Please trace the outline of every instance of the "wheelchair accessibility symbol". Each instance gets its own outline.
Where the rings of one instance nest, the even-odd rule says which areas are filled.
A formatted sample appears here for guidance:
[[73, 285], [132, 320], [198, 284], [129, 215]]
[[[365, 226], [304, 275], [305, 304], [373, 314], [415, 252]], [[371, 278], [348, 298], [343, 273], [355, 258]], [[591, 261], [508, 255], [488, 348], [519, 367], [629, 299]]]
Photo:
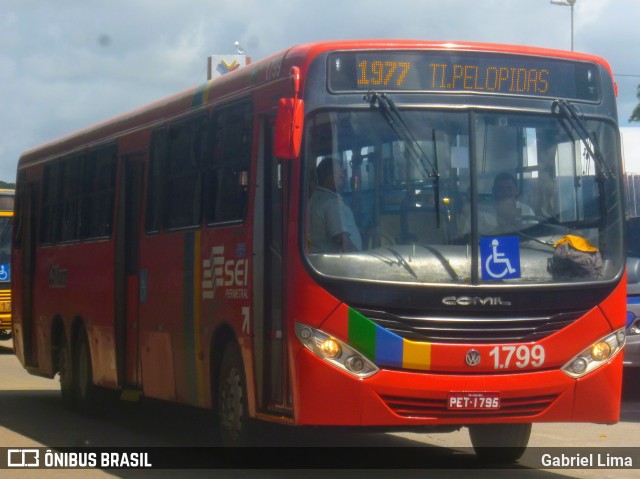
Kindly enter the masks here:
[[482, 279], [489, 280], [509, 279], [521, 277], [520, 264], [520, 254], [519, 239], [516, 235], [512, 237], [495, 237], [481, 238], [480, 243], [480, 247], [482, 271]]
[[0, 281], [9, 281], [10, 279], [10, 264], [6, 263], [8, 264], [0, 264]]

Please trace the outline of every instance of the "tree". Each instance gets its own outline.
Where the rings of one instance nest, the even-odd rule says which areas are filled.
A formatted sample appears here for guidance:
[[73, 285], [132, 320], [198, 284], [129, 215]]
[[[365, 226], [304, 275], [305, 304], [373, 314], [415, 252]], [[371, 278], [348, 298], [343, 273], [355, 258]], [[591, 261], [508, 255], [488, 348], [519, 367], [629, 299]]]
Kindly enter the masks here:
[[[640, 121], [640, 102], [634, 109], [629, 119], [630, 122], [636, 121]], [[640, 85], [638, 85], [636, 95], [639, 101], [640, 99]]]

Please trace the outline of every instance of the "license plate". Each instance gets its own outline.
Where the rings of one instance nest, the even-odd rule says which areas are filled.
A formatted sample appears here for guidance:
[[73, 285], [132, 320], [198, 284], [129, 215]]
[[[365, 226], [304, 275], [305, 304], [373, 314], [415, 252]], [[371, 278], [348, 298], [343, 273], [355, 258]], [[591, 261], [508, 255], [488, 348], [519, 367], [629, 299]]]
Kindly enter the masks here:
[[457, 392], [448, 394], [448, 409], [465, 410], [495, 410], [500, 409], [500, 394], [496, 392]]

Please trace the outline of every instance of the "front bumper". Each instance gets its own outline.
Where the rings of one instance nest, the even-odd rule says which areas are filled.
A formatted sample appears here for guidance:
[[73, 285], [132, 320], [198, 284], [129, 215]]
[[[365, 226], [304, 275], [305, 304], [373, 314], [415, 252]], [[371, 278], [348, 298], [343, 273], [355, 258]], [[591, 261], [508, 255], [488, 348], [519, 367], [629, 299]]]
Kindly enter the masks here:
[[[569, 422], [615, 423], [619, 420], [620, 404], [622, 355], [618, 355], [602, 367], [579, 379], [572, 379], [558, 369], [507, 374], [456, 375], [383, 369], [368, 379], [358, 379], [327, 364], [302, 347], [297, 353], [296, 394], [296, 423], [307, 425], [366, 426], [403, 427], [484, 423]], [[447, 408], [447, 399], [450, 392], [496, 392], [500, 394], [501, 406], [499, 410], [452, 410]]]

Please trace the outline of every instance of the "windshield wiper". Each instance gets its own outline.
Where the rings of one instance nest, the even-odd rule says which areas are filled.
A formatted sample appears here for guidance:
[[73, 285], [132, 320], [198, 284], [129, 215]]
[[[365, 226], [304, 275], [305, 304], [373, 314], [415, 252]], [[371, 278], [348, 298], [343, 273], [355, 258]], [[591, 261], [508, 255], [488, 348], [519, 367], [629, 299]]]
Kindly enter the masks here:
[[422, 169], [425, 176], [433, 179], [434, 183], [434, 205], [437, 227], [440, 228], [439, 181], [440, 175], [436, 165], [432, 163], [411, 131], [393, 100], [384, 93], [378, 93], [370, 90], [364, 97], [371, 107], [378, 109], [394, 132], [406, 145], [405, 153], [418, 167]]
[[[598, 177], [603, 177], [606, 179], [611, 179], [615, 176], [603, 156], [595, 137], [589, 134], [582, 121], [575, 106], [565, 100], [554, 100], [552, 107], [552, 114], [559, 114], [564, 121], [562, 124], [569, 134], [569, 136], [574, 137], [570, 132], [575, 132], [581, 141], [584, 147], [597, 164], [596, 173]], [[567, 123], [570, 128], [567, 128]]]

